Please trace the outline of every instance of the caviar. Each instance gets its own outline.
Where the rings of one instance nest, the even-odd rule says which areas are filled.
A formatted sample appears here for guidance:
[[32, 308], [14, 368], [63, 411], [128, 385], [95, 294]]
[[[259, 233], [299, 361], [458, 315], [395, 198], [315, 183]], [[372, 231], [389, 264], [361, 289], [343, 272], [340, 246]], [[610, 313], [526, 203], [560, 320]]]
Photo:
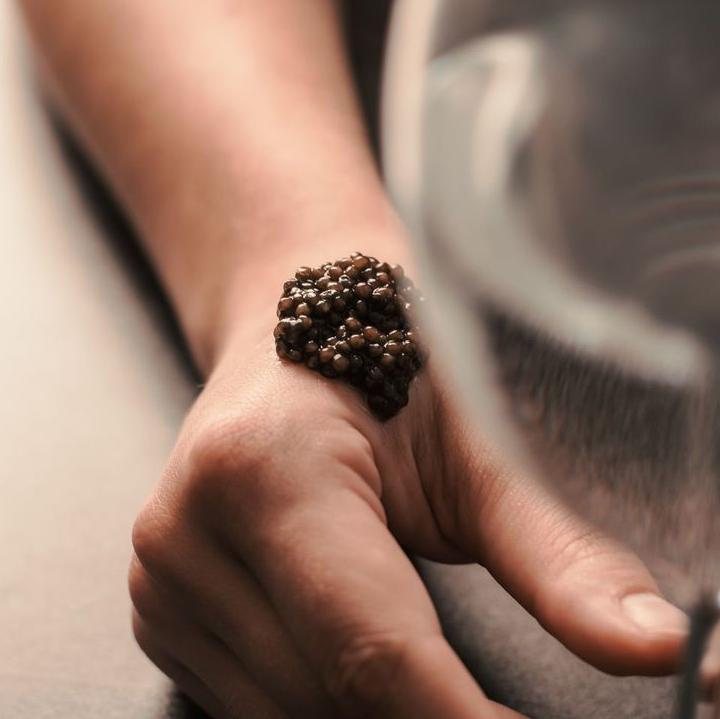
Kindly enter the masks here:
[[423, 365], [423, 355], [409, 322], [408, 315], [414, 304], [422, 299], [400, 266], [392, 266], [358, 252], [350, 256], [317, 268], [302, 267], [297, 270], [294, 278], [285, 282], [277, 310], [279, 320], [274, 333], [278, 357], [301, 364], [330, 378], [338, 378], [351, 384], [361, 391], [374, 414], [384, 420], [396, 415], [408, 402], [410, 383]]

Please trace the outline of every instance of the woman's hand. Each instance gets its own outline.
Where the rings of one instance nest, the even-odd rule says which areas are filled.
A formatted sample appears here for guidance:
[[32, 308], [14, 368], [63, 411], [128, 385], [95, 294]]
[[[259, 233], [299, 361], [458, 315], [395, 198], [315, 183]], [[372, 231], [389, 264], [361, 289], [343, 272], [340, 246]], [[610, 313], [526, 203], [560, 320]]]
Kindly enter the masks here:
[[431, 600], [403, 549], [442, 561], [481, 561], [552, 632], [572, 650], [606, 670], [621, 673], [663, 673], [676, 666], [684, 628], [684, 615], [659, 598], [654, 582], [638, 559], [581, 525], [526, 482], [507, 476], [456, 419], [426, 370], [413, 385], [410, 406], [385, 425], [372, 418], [352, 389], [276, 359], [269, 335], [256, 349], [244, 341], [227, 350], [187, 421], [163, 479], [136, 523], [130, 580], [136, 638], [149, 657], [214, 717], [397, 717], [457, 719], [516, 715], [486, 699], [443, 637]]
[[138, 639], [149, 655], [216, 717], [331, 716], [335, 714], [419, 718], [487, 717], [503, 712], [484, 697], [442, 637], [431, 602], [402, 549], [439, 559], [482, 562], [546, 627], [579, 654], [608, 669], [623, 672], [660, 672], [673, 668], [681, 641], [681, 616], [658, 599], [654, 583], [638, 560], [573, 520], [537, 490], [502, 471], [455, 418], [426, 372], [414, 384], [410, 406], [383, 426], [370, 417], [352, 390], [278, 361], [271, 348], [269, 316], [260, 345], [250, 338], [252, 320], [273, 305], [286, 272], [301, 264], [316, 264], [358, 249], [393, 263], [407, 264], [408, 246], [376, 171], [357, 104], [336, 4], [331, 0], [208, 0], [178, 3], [174, 0], [21, 1], [53, 103], [95, 160], [140, 234], [199, 366], [210, 379], [187, 422], [161, 484], [136, 524], [132, 584]]

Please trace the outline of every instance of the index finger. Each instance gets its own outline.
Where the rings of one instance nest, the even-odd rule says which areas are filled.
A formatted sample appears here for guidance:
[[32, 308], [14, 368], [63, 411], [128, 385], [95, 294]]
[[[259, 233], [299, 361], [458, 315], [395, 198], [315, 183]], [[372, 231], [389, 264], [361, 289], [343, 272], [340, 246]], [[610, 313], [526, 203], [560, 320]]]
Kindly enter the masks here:
[[[231, 532], [230, 541], [261, 582], [299, 647], [344, 715], [418, 719], [471, 719], [520, 716], [489, 701], [444, 638], [432, 603], [414, 568], [385, 525], [382, 512], [369, 495], [368, 485], [346, 466], [329, 464], [323, 471], [314, 466], [306, 478], [277, 476], [277, 464], [272, 477], [251, 482], [254, 490], [252, 509], [229, 525], [243, 530]], [[282, 503], [277, 503], [277, 492], [284, 494]]]

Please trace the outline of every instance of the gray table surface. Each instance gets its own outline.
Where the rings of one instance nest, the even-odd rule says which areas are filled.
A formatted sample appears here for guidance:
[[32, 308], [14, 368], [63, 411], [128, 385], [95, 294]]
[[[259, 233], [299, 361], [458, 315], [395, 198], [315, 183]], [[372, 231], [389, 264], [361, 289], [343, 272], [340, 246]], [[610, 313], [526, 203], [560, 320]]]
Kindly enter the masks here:
[[[183, 416], [196, 391], [156, 293], [133, 252], [125, 249], [117, 228], [95, 212], [92, 193], [79, 181], [37, 99], [10, 0], [0, 0], [0, 82], [5, 96], [0, 109], [0, 332], [0, 661], [0, 717], [18, 719], [155, 719], [191, 716], [193, 711], [136, 649], [131, 635], [125, 578], [130, 549], [129, 534], [134, 515], [159, 475]], [[488, 691], [534, 717], [657, 718], [668, 716], [672, 684], [662, 680], [612, 679], [584, 666], [550, 638], [479, 567], [420, 566], [434, 595], [451, 639]]]

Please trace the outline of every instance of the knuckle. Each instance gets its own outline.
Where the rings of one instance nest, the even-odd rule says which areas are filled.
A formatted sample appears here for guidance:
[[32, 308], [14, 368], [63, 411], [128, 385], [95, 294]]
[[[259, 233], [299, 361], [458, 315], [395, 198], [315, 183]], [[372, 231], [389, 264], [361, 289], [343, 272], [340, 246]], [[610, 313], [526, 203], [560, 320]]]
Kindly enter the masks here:
[[132, 543], [135, 554], [140, 564], [152, 574], [164, 570], [173, 555], [172, 531], [165, 512], [152, 500], [142, 509], [133, 526], [132, 533]]
[[174, 681], [178, 681], [182, 679], [177, 670], [178, 666], [164, 643], [157, 635], [154, 628], [135, 610], [132, 615], [132, 629], [135, 641], [139, 648], [156, 667]]
[[136, 557], [145, 567], [148, 563], [155, 564], [157, 559], [163, 552], [161, 539], [154, 522], [150, 520], [147, 508], [144, 508], [136, 519], [132, 531], [132, 544]]
[[250, 484], [247, 480], [256, 475], [268, 453], [258, 451], [262, 438], [256, 423], [249, 419], [234, 417], [230, 420], [216, 420], [200, 428], [193, 439], [187, 459], [188, 472], [186, 489], [193, 499], [205, 504], [209, 503], [215, 506], [232, 498], [241, 482], [244, 487]]
[[161, 614], [161, 610], [158, 605], [158, 597], [153, 585], [153, 581], [149, 576], [144, 568], [137, 560], [132, 562], [128, 577], [128, 587], [131, 600], [135, 610], [144, 619], [149, 620]]
[[528, 609], [546, 625], [551, 626], [562, 622], [567, 615], [575, 612], [575, 604], [578, 600], [578, 591], [568, 591], [568, 586], [591, 587], [604, 571], [604, 566], [610, 551], [608, 543], [601, 538], [597, 531], [591, 528], [570, 530], [566, 529], [547, 534], [546, 556], [549, 557], [544, 567], [541, 580], [536, 583], [528, 603]]
[[197, 430], [193, 439], [189, 459], [190, 465], [201, 468], [204, 472], [221, 473], [233, 470], [251, 460], [252, 454], [246, 450], [253, 444], [260, 432], [256, 422], [249, 418], [234, 416], [229, 419], [219, 419], [208, 422]]
[[133, 612], [132, 619], [132, 630], [137, 646], [158, 669], [181, 686], [183, 678], [175, 659], [168, 653], [167, 649], [155, 635], [152, 629], [137, 612]]
[[392, 688], [410, 650], [411, 640], [397, 633], [389, 632], [382, 632], [374, 634], [356, 635], [344, 644], [327, 670], [325, 680], [327, 691], [345, 715], [357, 718], [376, 716], [392, 692]]
[[428, 475], [429, 488], [427, 492], [434, 517], [443, 536], [466, 549], [466, 543], [470, 537], [471, 543], [478, 526], [489, 527], [494, 523], [499, 509], [507, 500], [510, 489], [507, 482], [503, 481], [502, 468], [483, 451], [479, 450], [469, 457], [467, 450], [461, 450], [463, 471], [440, 471]]
[[550, 574], [557, 581], [572, 573], [587, 563], [594, 562], [607, 552], [607, 543], [603, 541], [598, 531], [592, 528], [585, 528], [581, 530], [574, 527], [569, 527], [556, 532], [550, 539], [551, 554], [552, 560], [548, 569]]
[[135, 610], [132, 616], [132, 627], [133, 635], [137, 644], [142, 651], [151, 658], [156, 652], [155, 642], [152, 637], [152, 634], [148, 626], [139, 613]]

